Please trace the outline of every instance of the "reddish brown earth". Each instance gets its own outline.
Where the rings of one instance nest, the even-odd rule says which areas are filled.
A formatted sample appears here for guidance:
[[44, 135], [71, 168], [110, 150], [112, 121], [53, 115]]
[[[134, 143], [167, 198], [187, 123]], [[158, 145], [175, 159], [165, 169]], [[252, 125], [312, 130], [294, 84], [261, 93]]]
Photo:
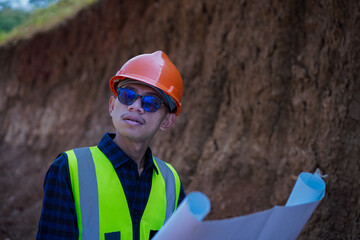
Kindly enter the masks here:
[[198, 190], [208, 195], [213, 203], [209, 219], [227, 218], [262, 210], [285, 203], [298, 174], [303, 171], [311, 172], [318, 168], [327, 175], [327, 193], [300, 235], [299, 239], [360, 239], [360, 78], [360, 18], [358, 1], [296, 1], [263, 1], [147, 0], [102, 0], [81, 11], [77, 15], [46, 32], [41, 32], [26, 40], [15, 40], [0, 47], [0, 239], [34, 239], [40, 214], [44, 174], [59, 152], [72, 148], [96, 144], [105, 131], [113, 131], [107, 108], [109, 96], [108, 80], [126, 60], [138, 54], [164, 50], [179, 68], [184, 80], [183, 111], [173, 129], [157, 136], [152, 145], [157, 156], [172, 163], [180, 173], [187, 192]]

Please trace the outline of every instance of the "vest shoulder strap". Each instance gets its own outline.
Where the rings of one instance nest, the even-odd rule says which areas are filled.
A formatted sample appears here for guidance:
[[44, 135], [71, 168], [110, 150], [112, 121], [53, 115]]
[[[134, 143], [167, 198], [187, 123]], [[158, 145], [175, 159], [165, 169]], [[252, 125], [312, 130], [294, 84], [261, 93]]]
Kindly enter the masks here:
[[[66, 152], [68, 156], [68, 160], [70, 173], [72, 186], [73, 187], [75, 203], [79, 203], [79, 206], [76, 206], [77, 215], [81, 217], [78, 219], [79, 235], [79, 239], [85, 239], [90, 236], [99, 236], [99, 207], [96, 201], [89, 201], [89, 199], [98, 199], [98, 187], [96, 179], [96, 172], [94, 163], [91, 151], [89, 147], [84, 147], [71, 150]], [[86, 210], [88, 209], [92, 209], [92, 211]]]
[[173, 167], [169, 164], [155, 157], [153, 157], [153, 158], [156, 163], [157, 167], [161, 174], [165, 182], [165, 187], [167, 203], [165, 219], [165, 223], [168, 220], [177, 207], [179, 195], [180, 193], [180, 179], [178, 174]]

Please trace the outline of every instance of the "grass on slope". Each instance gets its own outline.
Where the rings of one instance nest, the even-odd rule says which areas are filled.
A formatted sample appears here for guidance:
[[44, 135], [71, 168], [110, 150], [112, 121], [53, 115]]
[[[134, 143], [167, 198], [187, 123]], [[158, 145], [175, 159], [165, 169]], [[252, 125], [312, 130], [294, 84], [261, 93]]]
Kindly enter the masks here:
[[31, 37], [35, 33], [41, 31], [45, 31], [50, 29], [62, 21], [72, 16], [85, 6], [98, 0], [61, 0], [54, 4], [53, 4], [46, 8], [42, 9], [37, 9], [30, 13], [29, 17], [20, 25], [16, 27], [8, 33], [0, 33], [0, 45], [1, 45], [14, 39], [23, 38], [27, 38]]

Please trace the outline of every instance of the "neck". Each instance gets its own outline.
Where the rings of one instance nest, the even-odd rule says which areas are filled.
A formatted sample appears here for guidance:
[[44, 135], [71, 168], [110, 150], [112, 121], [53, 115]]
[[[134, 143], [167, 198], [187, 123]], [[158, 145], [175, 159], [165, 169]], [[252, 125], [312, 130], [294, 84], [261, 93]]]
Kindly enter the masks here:
[[116, 134], [116, 135], [113, 141], [133, 160], [137, 163], [139, 169], [144, 167], [143, 166], [145, 161], [145, 153], [150, 143], [141, 141], [136, 141], [128, 139], [121, 138], [119, 134]]

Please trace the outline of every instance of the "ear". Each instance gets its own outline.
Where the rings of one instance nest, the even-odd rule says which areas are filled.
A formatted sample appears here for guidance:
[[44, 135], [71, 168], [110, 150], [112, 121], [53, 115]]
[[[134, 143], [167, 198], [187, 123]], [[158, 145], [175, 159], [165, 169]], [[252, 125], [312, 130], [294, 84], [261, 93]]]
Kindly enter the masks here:
[[164, 131], [170, 128], [174, 125], [176, 117], [176, 114], [174, 113], [167, 113], [167, 114], [162, 122], [160, 126], [160, 129]]
[[114, 109], [116, 98], [113, 96], [111, 96], [109, 100], [109, 111], [111, 117], [112, 115], [112, 113]]

